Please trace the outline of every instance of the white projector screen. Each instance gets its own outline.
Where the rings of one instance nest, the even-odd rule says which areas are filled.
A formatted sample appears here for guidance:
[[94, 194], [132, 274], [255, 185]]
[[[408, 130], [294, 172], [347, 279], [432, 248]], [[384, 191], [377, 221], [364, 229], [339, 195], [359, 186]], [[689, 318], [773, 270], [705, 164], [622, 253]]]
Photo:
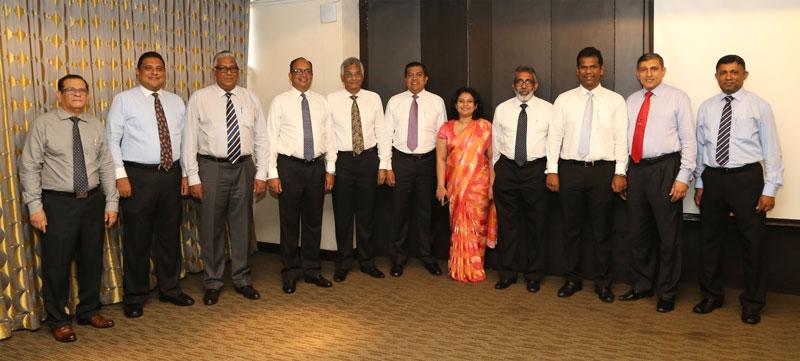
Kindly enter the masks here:
[[[769, 218], [800, 220], [800, 121], [800, 112], [792, 107], [800, 108], [800, 70], [796, 69], [800, 55], [800, 0], [656, 0], [654, 6], [654, 51], [664, 56], [667, 71], [664, 81], [683, 90], [690, 96], [695, 113], [702, 102], [720, 91], [714, 78], [715, 64], [720, 57], [727, 54], [736, 54], [744, 57], [749, 75], [744, 87], [771, 103], [775, 116], [782, 149], [784, 167], [784, 186], [777, 192], [775, 209], [768, 214]], [[691, 191], [684, 203], [685, 210], [690, 213], [698, 213]]]

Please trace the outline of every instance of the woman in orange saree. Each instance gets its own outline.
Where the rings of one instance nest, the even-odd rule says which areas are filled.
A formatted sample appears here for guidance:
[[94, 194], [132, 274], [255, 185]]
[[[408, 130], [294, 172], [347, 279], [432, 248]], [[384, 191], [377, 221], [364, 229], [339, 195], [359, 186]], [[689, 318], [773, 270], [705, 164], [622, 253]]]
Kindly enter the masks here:
[[495, 208], [492, 201], [491, 184], [493, 180], [491, 123], [481, 117], [481, 104], [479, 94], [473, 88], [460, 88], [455, 94], [451, 105], [458, 119], [449, 121], [440, 128], [437, 138], [437, 185], [436, 196], [443, 206], [449, 201], [451, 236], [450, 258], [448, 264], [448, 273], [452, 279], [462, 282], [479, 282], [486, 278], [484, 267], [484, 252], [487, 245], [492, 249], [496, 243], [497, 228]]

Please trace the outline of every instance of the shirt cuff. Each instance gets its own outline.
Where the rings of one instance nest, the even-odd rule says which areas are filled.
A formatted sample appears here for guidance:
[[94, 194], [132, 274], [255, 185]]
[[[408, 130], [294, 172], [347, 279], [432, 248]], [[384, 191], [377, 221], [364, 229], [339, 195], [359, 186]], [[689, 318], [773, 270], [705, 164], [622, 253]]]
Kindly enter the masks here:
[[388, 170], [392, 169], [391, 168], [391, 160], [381, 160], [379, 165], [379, 169]]
[[625, 165], [624, 162], [616, 162], [615, 167], [615, 175], [625, 175], [627, 170]]
[[326, 162], [326, 171], [327, 173], [335, 175], [335, 169], [336, 171], [335, 162]]
[[546, 173], [551, 174], [551, 173], [556, 174], [558, 173], [558, 163], [556, 162], [552, 162], [554, 163], [548, 163], [546, 169]]
[[106, 204], [105, 208], [105, 212], [118, 212], [118, 201], [107, 201]]
[[771, 184], [765, 184], [762, 193], [762, 195], [773, 197], [775, 197], [775, 196], [777, 192], [777, 188], [775, 185]]
[[261, 170], [259, 170], [256, 172], [255, 179], [262, 180], [266, 180], [267, 178], [267, 171]]
[[270, 168], [267, 173], [267, 179], [272, 179], [279, 178], [277, 167], [273, 167], [275, 168]]
[[29, 211], [29, 213], [32, 214], [37, 212], [43, 209], [43, 205], [40, 199], [35, 200], [31, 201], [27, 204]]
[[678, 174], [676, 178], [676, 180], [677, 180], [688, 185], [691, 181], [691, 179], [692, 173], [687, 170], [683, 169], [681, 169]]
[[191, 186], [196, 185], [201, 183], [199, 176], [200, 175], [194, 174], [196, 175], [189, 175], [188, 178], [188, 184]]
[[696, 177], [695, 182], [695, 188], [698, 189], [702, 189], [703, 187], [702, 177]]
[[126, 171], [124, 167], [118, 167], [116, 168], [115, 169], [116, 179], [126, 178], [128, 177]]

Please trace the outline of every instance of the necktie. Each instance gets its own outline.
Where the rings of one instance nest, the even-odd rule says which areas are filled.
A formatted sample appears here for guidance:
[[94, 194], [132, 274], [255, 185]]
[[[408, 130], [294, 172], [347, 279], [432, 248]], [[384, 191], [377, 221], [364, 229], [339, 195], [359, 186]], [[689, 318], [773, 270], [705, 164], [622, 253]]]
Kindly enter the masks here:
[[723, 108], [717, 140], [716, 157], [718, 165], [725, 166], [729, 160], [729, 152], [730, 136], [732, 121], [732, 112], [731, 103], [734, 98], [729, 95], [724, 98], [726, 102]]
[[520, 105], [521, 109], [518, 118], [517, 130], [516, 134], [514, 155], [514, 159], [516, 163], [520, 166], [524, 165], [527, 160], [526, 139], [527, 141], [527, 114], [525, 110], [528, 105], [525, 102]]
[[357, 95], [352, 95], [349, 97], [353, 100], [351, 108], [352, 133], [353, 151], [354, 154], [358, 155], [362, 153], [364, 149], [364, 142], [363, 138], [361, 122], [360, 117], [360, 112], [356, 101]]
[[241, 147], [239, 126], [235, 110], [231, 99], [232, 93], [226, 91], [225, 96], [227, 97], [226, 110], [227, 140], [228, 141], [227, 148], [227, 159], [234, 165], [239, 159], [241, 155]]
[[645, 95], [645, 99], [641, 107], [636, 120], [632, 142], [631, 157], [634, 163], [639, 163], [643, 155], [643, 140], [649, 112], [650, 104], [650, 100], [653, 93], [651, 91], [647, 91]]
[[418, 95], [412, 95], [413, 99], [410, 107], [408, 124], [407, 147], [413, 152], [417, 148], [418, 144], [418, 105], [417, 101]]
[[160, 146], [160, 161], [159, 168], [165, 172], [171, 168], [173, 162], [171, 142], [168, 125], [166, 119], [166, 117], [158, 93], [151, 93], [154, 97], [155, 114], [156, 114]]
[[587, 92], [588, 99], [585, 108], [582, 123], [578, 153], [581, 159], [585, 159], [589, 154], [592, 123], [593, 111], [593, 93]]
[[302, 99], [301, 104], [302, 115], [303, 121], [303, 137], [304, 143], [303, 145], [304, 159], [308, 161], [312, 160], [314, 157], [314, 143], [312, 125], [310, 112], [309, 105], [307, 98], [305, 94], [301, 94]]
[[78, 124], [81, 119], [77, 117], [73, 116], [69, 118], [73, 123], [72, 129], [73, 143], [73, 182], [74, 192], [77, 198], [83, 198], [87, 197], [89, 188], [88, 185], [88, 177], [86, 169], [84, 154]]

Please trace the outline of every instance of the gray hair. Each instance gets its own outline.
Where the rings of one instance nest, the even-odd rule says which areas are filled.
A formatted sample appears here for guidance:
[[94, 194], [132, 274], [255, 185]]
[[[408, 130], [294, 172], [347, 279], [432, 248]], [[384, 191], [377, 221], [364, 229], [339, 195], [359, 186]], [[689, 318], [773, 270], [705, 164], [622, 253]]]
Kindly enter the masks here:
[[234, 59], [235, 62], [236, 60], [236, 56], [231, 51], [227, 50], [223, 50], [215, 54], [213, 61], [215, 67], [220, 59], [229, 57]]
[[364, 73], [364, 67], [362, 63], [358, 58], [354, 57], [347, 57], [342, 63], [340, 67], [340, 76], [344, 75], [345, 68], [352, 65], [358, 65], [363, 73]]
[[535, 71], [533, 67], [525, 65], [521, 65], [523, 66], [517, 66], [514, 71], [514, 79], [512, 79], [512, 83], [516, 80], [516, 76], [518, 73], [525, 72], [532, 74], [534, 82], [538, 82], [537, 76]]

